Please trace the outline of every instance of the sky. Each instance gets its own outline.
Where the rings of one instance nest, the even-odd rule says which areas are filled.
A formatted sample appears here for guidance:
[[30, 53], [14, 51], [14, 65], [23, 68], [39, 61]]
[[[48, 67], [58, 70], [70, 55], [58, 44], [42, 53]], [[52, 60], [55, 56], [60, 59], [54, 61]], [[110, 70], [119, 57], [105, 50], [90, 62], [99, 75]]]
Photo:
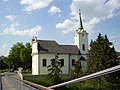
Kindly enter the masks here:
[[107, 34], [108, 38], [113, 44], [116, 50], [116, 51], [120, 51], [120, 0], [0, 0], [0, 55], [8, 55], [10, 50], [12, 46], [18, 42], [23, 42], [24, 45], [27, 41], [31, 43], [32, 37], [35, 36], [40, 40], [54, 40], [58, 42], [60, 44], [73, 44], [74, 40], [74, 35], [75, 31], [79, 26], [79, 9], [81, 10], [83, 25], [84, 29], [89, 33], [88, 39], [90, 44], [91, 39], [95, 40], [100, 32], [103, 35]]

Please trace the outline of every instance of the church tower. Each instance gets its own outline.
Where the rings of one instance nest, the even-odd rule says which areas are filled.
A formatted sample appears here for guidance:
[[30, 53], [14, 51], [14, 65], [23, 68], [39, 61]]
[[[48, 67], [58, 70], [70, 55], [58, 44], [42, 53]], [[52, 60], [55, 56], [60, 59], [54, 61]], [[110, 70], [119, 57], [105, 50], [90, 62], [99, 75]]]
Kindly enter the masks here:
[[[86, 63], [87, 58], [88, 48], [88, 32], [87, 34], [86, 30], [84, 30], [82, 22], [81, 13], [79, 9], [79, 28], [75, 31], [74, 40], [74, 44], [78, 46], [79, 49], [81, 54], [80, 58], [82, 66], [82, 68], [86, 69], [84, 68], [88, 67], [86, 65], [87, 61]], [[82, 64], [83, 63], [85, 64]]]

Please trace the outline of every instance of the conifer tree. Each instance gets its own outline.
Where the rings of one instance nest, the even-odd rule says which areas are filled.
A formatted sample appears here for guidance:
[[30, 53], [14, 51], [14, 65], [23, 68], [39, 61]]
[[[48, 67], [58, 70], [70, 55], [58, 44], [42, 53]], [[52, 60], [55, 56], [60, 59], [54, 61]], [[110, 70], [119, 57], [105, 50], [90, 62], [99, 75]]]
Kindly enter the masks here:
[[62, 81], [60, 74], [61, 76], [62, 71], [61, 70], [61, 62], [58, 58], [58, 55], [55, 55], [55, 59], [51, 59], [51, 65], [48, 66], [48, 71], [49, 71], [48, 75], [50, 76], [50, 79], [53, 84], [57, 84], [61, 82], [61, 79]]
[[95, 40], [97, 41], [91, 41], [89, 53], [88, 57], [89, 55], [89, 59], [88, 63], [89, 69], [92, 73], [102, 70], [109, 68], [116, 65], [117, 64], [115, 60], [116, 58], [116, 52], [113, 46], [112, 47], [112, 43], [108, 40], [107, 35], [103, 36], [100, 34], [99, 34], [97, 39]]
[[[88, 62], [89, 71], [90, 73], [94, 73], [108, 68], [118, 65], [118, 61], [117, 63], [116, 58], [117, 57], [116, 52], [114, 48], [115, 47], [111, 45], [113, 44], [108, 40], [107, 35], [103, 36], [100, 34], [99, 34], [97, 39], [95, 41], [91, 41], [90, 46], [90, 48], [88, 56], [89, 57]], [[115, 80], [115, 77], [114, 76], [118, 74], [113, 75], [112, 73], [112, 75], [108, 75], [107, 78], [108, 81]]]

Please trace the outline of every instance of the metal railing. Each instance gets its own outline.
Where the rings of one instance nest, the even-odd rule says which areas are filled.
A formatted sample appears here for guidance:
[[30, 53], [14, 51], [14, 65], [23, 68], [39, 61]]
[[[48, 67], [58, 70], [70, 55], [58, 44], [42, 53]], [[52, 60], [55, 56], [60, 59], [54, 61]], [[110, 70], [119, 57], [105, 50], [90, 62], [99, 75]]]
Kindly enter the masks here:
[[55, 88], [70, 84], [77, 82], [78, 82], [90, 79], [101, 76], [115, 72], [120, 70], [120, 65], [117, 66], [103, 70], [99, 72], [98, 72], [88, 75], [82, 77], [69, 81], [59, 84], [48, 87], [48, 88], [41, 85], [36, 84], [25, 80], [21, 80], [16, 78], [11, 77], [11, 76], [6, 74], [6, 76], [8, 79], [8, 80], [12, 85], [13, 86], [17, 89], [15, 90], [53, 90]]
[[79, 78], [69, 81], [59, 84], [48, 87], [49, 89], [50, 87], [50, 89], [59, 87], [70, 84], [77, 82], [83, 81], [89, 79], [90, 79], [101, 76], [111, 73], [115, 72], [120, 70], [120, 65], [117, 66], [103, 70], [99, 72], [98, 72], [85, 76]]

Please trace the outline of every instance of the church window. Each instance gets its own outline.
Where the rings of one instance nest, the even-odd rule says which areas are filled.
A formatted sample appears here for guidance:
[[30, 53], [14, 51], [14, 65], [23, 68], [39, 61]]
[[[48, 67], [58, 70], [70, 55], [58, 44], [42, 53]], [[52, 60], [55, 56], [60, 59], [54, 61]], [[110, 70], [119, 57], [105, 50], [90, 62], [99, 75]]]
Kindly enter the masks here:
[[84, 61], [85, 59], [82, 55], [80, 59], [82, 61]]
[[59, 60], [61, 61], [61, 67], [65, 66], [64, 65], [64, 59]]
[[43, 59], [43, 67], [46, 67], [47, 66], [46, 59]]
[[72, 65], [73, 67], [75, 63], [75, 59], [72, 59]]
[[82, 50], [85, 51], [85, 44], [82, 44]]
[[84, 34], [81, 35], [84, 36]]

